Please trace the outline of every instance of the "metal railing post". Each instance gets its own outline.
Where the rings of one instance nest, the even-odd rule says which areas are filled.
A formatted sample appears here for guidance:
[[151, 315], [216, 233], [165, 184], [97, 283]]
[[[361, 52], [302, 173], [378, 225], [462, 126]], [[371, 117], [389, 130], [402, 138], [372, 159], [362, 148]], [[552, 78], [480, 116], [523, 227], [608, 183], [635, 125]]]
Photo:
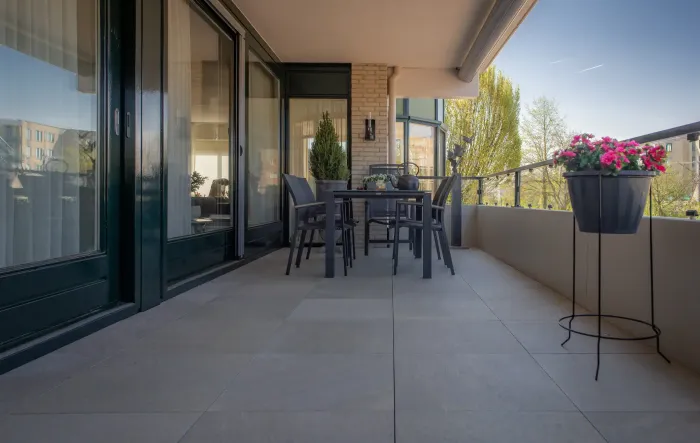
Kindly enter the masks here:
[[477, 204], [479, 205], [483, 205], [483, 178], [479, 178], [478, 181], [478, 186], [477, 193], [478, 199]]
[[521, 207], [521, 192], [520, 194], [521, 186], [521, 171], [516, 171], [514, 177], [515, 194], [514, 195], [514, 207]]
[[462, 179], [460, 175], [457, 175], [453, 185], [452, 193], [451, 212], [451, 246], [462, 247], [462, 242], [461, 236], [462, 228]]

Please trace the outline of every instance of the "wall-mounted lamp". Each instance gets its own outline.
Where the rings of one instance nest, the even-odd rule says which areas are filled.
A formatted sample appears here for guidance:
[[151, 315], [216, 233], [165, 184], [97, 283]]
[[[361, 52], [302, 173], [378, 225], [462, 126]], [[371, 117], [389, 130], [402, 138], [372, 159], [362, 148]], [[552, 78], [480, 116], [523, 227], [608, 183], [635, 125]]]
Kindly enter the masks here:
[[364, 140], [369, 141], [375, 141], [376, 137], [375, 127], [376, 129], [375, 121], [372, 117], [371, 112], [370, 112], [368, 117], [365, 121], [365, 131]]

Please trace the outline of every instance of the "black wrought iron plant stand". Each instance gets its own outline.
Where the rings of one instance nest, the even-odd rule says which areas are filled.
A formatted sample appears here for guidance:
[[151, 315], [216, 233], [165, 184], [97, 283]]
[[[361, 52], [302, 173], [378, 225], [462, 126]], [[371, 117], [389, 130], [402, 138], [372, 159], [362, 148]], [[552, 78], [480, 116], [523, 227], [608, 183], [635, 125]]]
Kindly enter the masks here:
[[[572, 274], [572, 314], [559, 319], [559, 325], [568, 332], [568, 337], [561, 344], [562, 348], [570, 340], [572, 333], [595, 338], [597, 339], [597, 356], [595, 380], [598, 380], [600, 365], [600, 354], [601, 340], [640, 341], [656, 339], [656, 352], [670, 364], [670, 360], [660, 351], [660, 337], [661, 331], [655, 322], [654, 283], [653, 245], [652, 238], [652, 187], [649, 191], [649, 248], [651, 317], [650, 322], [630, 317], [602, 313], [601, 277], [602, 213], [602, 175], [599, 175], [598, 228], [598, 312], [594, 314], [576, 314], [576, 216], [573, 216], [573, 255]], [[601, 323], [603, 318], [617, 319], [647, 325], [651, 330], [653, 334], [637, 337], [625, 337], [606, 335], [601, 334]], [[589, 333], [577, 330], [572, 327], [573, 319], [584, 317], [597, 317], [597, 334]], [[568, 326], [562, 323], [568, 320]]]

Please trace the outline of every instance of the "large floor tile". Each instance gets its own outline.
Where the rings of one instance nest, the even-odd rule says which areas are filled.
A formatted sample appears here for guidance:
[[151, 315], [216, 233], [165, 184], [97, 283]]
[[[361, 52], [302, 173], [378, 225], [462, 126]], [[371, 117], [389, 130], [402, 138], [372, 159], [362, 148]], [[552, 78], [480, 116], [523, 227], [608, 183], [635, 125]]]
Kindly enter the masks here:
[[[570, 340], [564, 346], [560, 345], [568, 336], [568, 332], [559, 326], [557, 321], [511, 321], [504, 324], [530, 353], [596, 353], [597, 339], [573, 333]], [[642, 342], [614, 340], [601, 340], [601, 353], [655, 353], [654, 349]], [[576, 320], [572, 326], [583, 332], [590, 333], [597, 333], [597, 326], [592, 318], [586, 321], [582, 318]], [[628, 337], [629, 336], [606, 322], [602, 322], [602, 334], [607, 336]]]
[[596, 356], [589, 354], [537, 354], [533, 355], [551, 377], [582, 411], [700, 411], [700, 378], [676, 365], [669, 365], [657, 354], [601, 354], [599, 381], [595, 381]]
[[44, 413], [75, 413], [158, 412], [185, 412], [204, 411], [213, 403], [242, 367], [249, 363], [251, 357], [246, 355], [207, 354], [202, 352], [160, 353], [156, 351], [149, 354], [119, 355], [108, 360], [40, 395], [29, 396], [13, 412]]
[[561, 318], [571, 313], [571, 304], [562, 297], [548, 296], [543, 296], [542, 298], [532, 299], [484, 299], [485, 303], [500, 320], [505, 321], [549, 321], [556, 322]]
[[232, 322], [240, 319], [244, 320], [273, 321], [286, 319], [303, 299], [303, 296], [295, 295], [265, 295], [264, 288], [256, 291], [249, 292], [242, 296], [220, 297], [198, 309], [191, 312], [187, 317], [222, 322]]
[[441, 318], [445, 319], [449, 318], [471, 320], [498, 320], [492, 312], [478, 297], [466, 293], [462, 295], [456, 294], [445, 295], [438, 293], [426, 293], [424, 294], [405, 294], [395, 295], [394, 310], [397, 319]]
[[298, 353], [302, 354], [325, 353], [343, 354], [348, 353], [392, 353], [392, 323], [385, 320], [371, 320], [369, 321], [354, 321], [350, 322], [340, 321], [319, 322], [293, 321], [287, 322], [277, 331], [264, 349], [268, 353]]
[[440, 267], [433, 266], [434, 279], [422, 279], [422, 265], [406, 275], [399, 275], [394, 277], [394, 294], [428, 294], [432, 293], [449, 294], [473, 294], [473, 290], [459, 275], [451, 276], [447, 270]]
[[90, 442], [111, 443], [177, 443], [201, 414], [197, 413], [152, 413], [150, 414], [47, 414], [11, 415], [0, 419], [0, 434], [3, 443], [86, 443]]
[[430, 442], [453, 443], [540, 443], [550, 442], [555, 443], [604, 443], [606, 442], [580, 412], [417, 412], [399, 411], [396, 418], [397, 436], [397, 443], [423, 443]]
[[700, 441], [700, 413], [688, 412], [594, 412], [590, 412], [585, 414], [593, 425], [599, 430], [609, 443], [687, 443]]
[[351, 410], [358, 411], [381, 410], [391, 410], [393, 402], [392, 363], [391, 355], [266, 355], [256, 357], [247, 368], [238, 375], [218, 401], [212, 406], [211, 410], [236, 411], [314, 411]]
[[208, 316], [197, 315], [180, 319], [143, 337], [124, 351], [128, 353], [134, 352], [147, 353], [163, 351], [202, 352], [211, 352], [229, 354], [252, 354], [262, 351], [274, 334], [282, 324], [282, 320], [271, 320], [252, 318], [234, 318], [228, 321], [218, 318], [213, 319]]
[[470, 321], [455, 319], [431, 318], [433, 319], [423, 319], [397, 320], [395, 324], [395, 332], [396, 354], [401, 355], [407, 353], [416, 353], [431, 354], [440, 353], [444, 354], [457, 353], [525, 353], [524, 349], [500, 321]]
[[575, 407], [529, 355], [519, 354], [396, 355], [396, 410], [441, 411], [491, 410], [500, 411], [575, 411]]
[[290, 321], [347, 321], [392, 319], [392, 304], [391, 300], [349, 299], [308, 299], [301, 302], [297, 308], [293, 311], [289, 318]]
[[393, 443], [393, 414], [389, 412], [375, 412], [344, 412], [340, 413], [318, 412], [287, 412], [283, 413], [253, 412], [230, 413], [224, 412], [206, 412], [181, 442], [184, 443], [295, 443]]

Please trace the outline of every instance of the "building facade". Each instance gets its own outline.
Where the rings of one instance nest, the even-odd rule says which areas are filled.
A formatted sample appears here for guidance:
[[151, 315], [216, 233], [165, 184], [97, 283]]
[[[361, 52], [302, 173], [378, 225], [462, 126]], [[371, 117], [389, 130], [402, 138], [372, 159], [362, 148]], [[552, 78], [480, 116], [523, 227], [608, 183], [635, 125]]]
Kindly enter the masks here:
[[[281, 180], [284, 172], [309, 178], [308, 154], [322, 112], [329, 112], [348, 155], [352, 177], [348, 186], [358, 187], [370, 164], [414, 162], [427, 177], [444, 172], [445, 139], [442, 98], [475, 96], [479, 76], [533, 6], [536, 0], [470, 0], [437, 11], [428, 4], [418, 4], [403, 18], [367, 13], [367, 2], [347, 2], [320, 10], [309, 1], [195, 0], [9, 0], [0, 19], [0, 65], [9, 67], [0, 86], [0, 371], [4, 371], [132, 314], [136, 314], [288, 243], [289, 202]], [[423, 24], [424, 38], [409, 44], [398, 32], [410, 21]], [[375, 120], [374, 138], [365, 138], [365, 120]], [[381, 0], [387, 10], [404, 7], [399, 0]], [[422, 23], [428, 11], [436, 20]], [[355, 217], [362, 218], [362, 207], [357, 207]]]

